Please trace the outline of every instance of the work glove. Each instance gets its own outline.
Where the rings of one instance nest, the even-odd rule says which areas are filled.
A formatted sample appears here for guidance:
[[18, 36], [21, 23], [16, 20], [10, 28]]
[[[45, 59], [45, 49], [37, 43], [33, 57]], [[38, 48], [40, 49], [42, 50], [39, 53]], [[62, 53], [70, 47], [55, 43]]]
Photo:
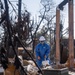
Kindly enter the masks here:
[[44, 57], [45, 61], [46, 59], [46, 54]]
[[40, 60], [40, 57], [38, 55], [38, 60]]

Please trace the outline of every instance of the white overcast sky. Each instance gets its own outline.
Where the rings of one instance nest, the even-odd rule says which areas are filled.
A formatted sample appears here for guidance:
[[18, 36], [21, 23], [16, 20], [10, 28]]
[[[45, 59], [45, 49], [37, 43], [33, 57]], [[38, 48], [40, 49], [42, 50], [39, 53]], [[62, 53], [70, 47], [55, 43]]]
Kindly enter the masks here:
[[[22, 0], [23, 4], [24, 2], [28, 11], [29, 10], [30, 11], [32, 15], [34, 15], [39, 11], [40, 7], [40, 1], [42, 0]], [[54, 2], [55, 4], [56, 2], [56, 6], [61, 2], [64, 0], [53, 0]]]

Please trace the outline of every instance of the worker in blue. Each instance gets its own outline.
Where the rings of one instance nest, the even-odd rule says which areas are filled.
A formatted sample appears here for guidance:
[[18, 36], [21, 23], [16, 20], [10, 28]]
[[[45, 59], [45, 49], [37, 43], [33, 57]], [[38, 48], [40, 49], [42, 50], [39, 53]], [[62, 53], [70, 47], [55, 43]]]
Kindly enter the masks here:
[[41, 67], [42, 67], [42, 61], [47, 60], [49, 60], [49, 64], [50, 62], [50, 57], [49, 59], [50, 50], [50, 46], [47, 44], [44, 36], [42, 36], [39, 38], [39, 42], [41, 43], [37, 44], [37, 46], [35, 48], [36, 60], [38, 66]]

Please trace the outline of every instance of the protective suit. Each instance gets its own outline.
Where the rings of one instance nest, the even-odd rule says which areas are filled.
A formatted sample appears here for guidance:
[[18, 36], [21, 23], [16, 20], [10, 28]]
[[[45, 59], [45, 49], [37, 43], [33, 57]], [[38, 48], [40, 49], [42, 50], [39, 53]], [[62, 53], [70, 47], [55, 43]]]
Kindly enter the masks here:
[[[42, 65], [42, 61], [47, 60], [51, 61], [49, 59], [50, 50], [50, 46], [44, 42], [43, 44], [41, 43], [38, 44], [35, 49], [36, 57], [36, 61], [39, 67], [43, 66]], [[38, 59], [38, 55], [40, 58], [41, 59]], [[44, 41], [43, 39], [42, 41]]]

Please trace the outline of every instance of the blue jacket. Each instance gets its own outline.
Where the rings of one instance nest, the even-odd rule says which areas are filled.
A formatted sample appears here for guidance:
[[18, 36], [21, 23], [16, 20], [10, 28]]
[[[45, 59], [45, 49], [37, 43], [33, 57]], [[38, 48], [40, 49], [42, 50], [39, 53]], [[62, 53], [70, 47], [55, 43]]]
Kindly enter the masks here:
[[[42, 61], [44, 61], [45, 59], [44, 57], [46, 56], [46, 61], [47, 60], [49, 60], [50, 48], [50, 46], [49, 45], [45, 43], [43, 44], [39, 43], [36, 47], [35, 49], [36, 57], [36, 61], [39, 67], [43, 66], [42, 65]], [[38, 59], [38, 55], [41, 59], [39, 61]]]

